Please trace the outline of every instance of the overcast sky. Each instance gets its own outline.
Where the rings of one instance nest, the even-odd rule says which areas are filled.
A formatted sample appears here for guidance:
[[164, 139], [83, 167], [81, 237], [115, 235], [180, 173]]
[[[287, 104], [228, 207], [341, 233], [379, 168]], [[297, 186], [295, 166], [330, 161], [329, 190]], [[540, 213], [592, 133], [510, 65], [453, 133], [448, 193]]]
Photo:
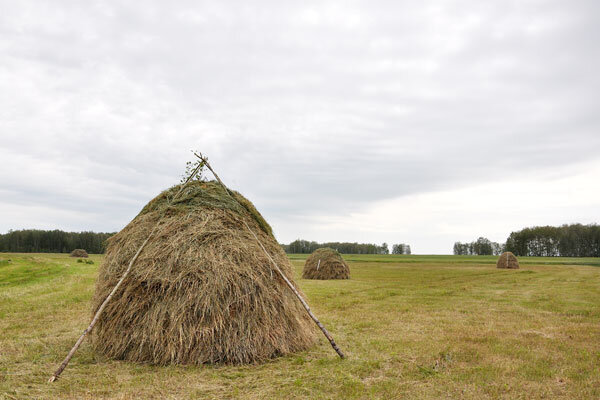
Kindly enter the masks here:
[[510, 232], [531, 225], [600, 222], [600, 1], [371, 1], [233, 2], [16, 1], [0, 0], [0, 232], [24, 228], [118, 231], [158, 192], [178, 182], [193, 148], [206, 153], [226, 184], [249, 197], [272, 225], [280, 243], [300, 238], [322, 241], [409, 243], [415, 253], [451, 253], [454, 241], [471, 241], [482, 235], [503, 243]]

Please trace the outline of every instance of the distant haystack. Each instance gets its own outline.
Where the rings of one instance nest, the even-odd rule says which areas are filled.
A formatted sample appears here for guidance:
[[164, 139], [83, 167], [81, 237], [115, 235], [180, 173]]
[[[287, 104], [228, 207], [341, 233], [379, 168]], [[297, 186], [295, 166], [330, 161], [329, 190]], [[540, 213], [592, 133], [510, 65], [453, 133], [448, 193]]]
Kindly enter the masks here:
[[[314, 342], [314, 326], [301, 304], [279, 275], [273, 271], [268, 252], [289, 280], [293, 281], [291, 264], [271, 232], [271, 228], [251, 203], [236, 191], [230, 196], [217, 182], [189, 182], [178, 200], [170, 202], [180, 185], [165, 191], [148, 203], [124, 229], [109, 239], [105, 257], [100, 268], [92, 310], [97, 310], [123, 274], [132, 258], [153, 227], [160, 221], [156, 233], [148, 242], [131, 272], [113, 299], [106, 307], [93, 332], [93, 345], [98, 352], [112, 358], [153, 364], [252, 363], [306, 349]], [[262, 244], [258, 243], [250, 228]]]
[[350, 271], [348, 266], [338, 251], [330, 248], [319, 248], [306, 259], [302, 277], [305, 279], [318, 279], [322, 280], [337, 279], [350, 279]]
[[499, 258], [497, 262], [497, 268], [510, 269], [519, 269], [519, 263], [515, 255], [511, 252], [504, 252]]
[[87, 251], [83, 249], [75, 249], [70, 253], [70, 257], [87, 258], [89, 257]]

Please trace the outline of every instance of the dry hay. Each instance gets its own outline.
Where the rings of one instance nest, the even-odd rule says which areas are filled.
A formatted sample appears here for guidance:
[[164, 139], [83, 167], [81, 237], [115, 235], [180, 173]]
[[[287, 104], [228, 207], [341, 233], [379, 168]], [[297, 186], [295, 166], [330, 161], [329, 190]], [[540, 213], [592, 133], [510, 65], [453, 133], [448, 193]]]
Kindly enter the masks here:
[[85, 258], [89, 257], [89, 256], [86, 250], [82, 249], [75, 249], [70, 253], [70, 257], [76, 257], [81, 258], [81, 257]]
[[350, 279], [350, 271], [348, 266], [338, 251], [330, 248], [320, 248], [313, 252], [307, 259], [304, 266], [302, 278], [307, 279], [319, 279], [323, 280], [334, 279]]
[[154, 199], [120, 232], [109, 239], [105, 258], [99, 272], [93, 306], [94, 313], [120, 278], [135, 253], [164, 212], [164, 217], [152, 239], [147, 244], [126, 280], [105, 309], [93, 333], [93, 344], [97, 351], [111, 358], [156, 364], [248, 363], [259, 362], [277, 356], [306, 349], [313, 344], [315, 337], [314, 325], [297, 299], [272, 267], [267, 256], [242, 221], [247, 223], [288, 278], [293, 282], [291, 264], [272, 234], [270, 227], [250, 202], [238, 193], [233, 192], [240, 204], [227, 195], [222, 187], [212, 182], [190, 182], [176, 202], [169, 206], [168, 202], [181, 187], [176, 186], [162, 193]]
[[497, 262], [497, 268], [510, 269], [519, 269], [519, 263], [515, 255], [511, 252], [504, 252], [499, 258]]

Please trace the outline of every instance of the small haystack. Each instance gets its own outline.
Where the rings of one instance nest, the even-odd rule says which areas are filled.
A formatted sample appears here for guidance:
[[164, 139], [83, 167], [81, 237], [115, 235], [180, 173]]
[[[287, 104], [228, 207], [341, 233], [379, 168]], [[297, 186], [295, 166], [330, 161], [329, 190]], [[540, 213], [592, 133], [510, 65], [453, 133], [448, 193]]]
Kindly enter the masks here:
[[179, 189], [178, 185], [162, 193], [154, 199], [120, 232], [109, 239], [105, 258], [100, 269], [93, 301], [94, 313], [121, 277], [128, 264], [157, 221], [164, 215], [155, 233], [148, 242], [130, 273], [104, 310], [92, 334], [95, 349], [108, 357], [152, 364], [252, 363], [308, 348], [315, 340], [314, 325], [298, 300], [273, 268], [267, 256], [244, 224], [248, 224], [287, 277], [293, 282], [291, 264], [273, 235], [270, 227], [251, 203], [237, 192], [233, 192], [239, 203], [229, 196], [217, 182], [189, 182], [178, 199], [169, 206], [169, 201]]
[[86, 258], [90, 257], [89, 256], [86, 250], [82, 249], [75, 249], [70, 253], [70, 257]]
[[320, 248], [313, 252], [306, 260], [302, 277], [305, 279], [319, 279], [323, 280], [336, 279], [350, 279], [350, 271], [348, 266], [338, 251], [330, 248]]
[[515, 255], [511, 252], [504, 252], [499, 258], [497, 262], [497, 268], [510, 269], [519, 269], [519, 263]]

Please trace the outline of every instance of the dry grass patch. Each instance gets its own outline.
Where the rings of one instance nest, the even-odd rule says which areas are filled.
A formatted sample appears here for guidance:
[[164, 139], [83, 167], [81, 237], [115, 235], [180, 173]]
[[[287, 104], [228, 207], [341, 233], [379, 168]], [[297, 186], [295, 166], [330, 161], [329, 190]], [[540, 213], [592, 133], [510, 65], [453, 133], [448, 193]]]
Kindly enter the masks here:
[[[324, 339], [308, 350], [255, 365], [237, 366], [154, 366], [107, 359], [95, 352], [89, 342], [85, 343], [59, 381], [52, 385], [45, 384], [47, 379], [89, 321], [89, 306], [98, 265], [79, 264], [65, 255], [35, 255], [38, 261], [16, 255], [0, 255], [14, 260], [0, 270], [0, 398], [122, 399], [145, 398], [153, 399], [224, 398], [262, 399], [267, 398], [318, 399], [513, 399], [522, 398], [587, 399], [600, 398], [600, 309], [600, 268], [584, 266], [521, 264], [521, 270], [497, 271], [494, 258], [486, 264], [456, 263], [454, 257], [447, 257], [448, 262], [418, 262], [418, 255], [410, 262], [392, 263], [384, 255], [378, 258], [351, 256], [352, 279], [341, 281], [299, 280], [315, 312], [332, 332], [349, 359], [340, 360]], [[298, 279], [305, 259], [294, 257], [293, 268]]]

